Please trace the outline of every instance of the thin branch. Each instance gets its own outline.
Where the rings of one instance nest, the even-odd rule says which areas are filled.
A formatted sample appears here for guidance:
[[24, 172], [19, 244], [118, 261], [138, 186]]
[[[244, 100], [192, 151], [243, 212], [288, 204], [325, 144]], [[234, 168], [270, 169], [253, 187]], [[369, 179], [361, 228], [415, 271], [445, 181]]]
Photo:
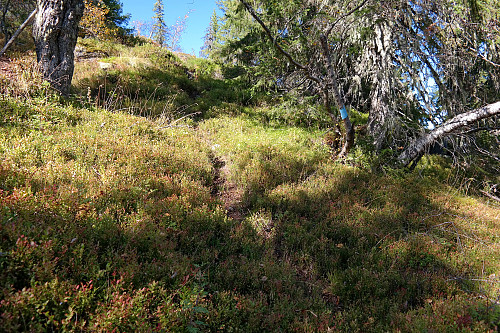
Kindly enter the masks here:
[[6, 26], [6, 16], [9, 9], [10, 1], [11, 0], [8, 0], [5, 5], [3, 9], [1, 22], [0, 23], [1, 24], [0, 26], [2, 29], [3, 34], [4, 32], [4, 36], [7, 40], [8, 36], [8, 30]]
[[469, 50], [473, 51], [475, 56], [476, 56], [487, 62], [496, 67], [500, 67], [500, 64], [498, 64], [488, 59], [482, 55], [476, 50], [471, 47], [470, 46]]
[[195, 113], [188, 114], [174, 121], [170, 124], [171, 126], [175, 124], [183, 119], [184, 119], [191, 116], [199, 114], [201, 114], [201, 112], [197, 111], [199, 112], [193, 112]]
[[189, 127], [188, 125], [184, 125], [176, 126], [175, 124], [184, 119], [191, 116], [196, 115], [202, 113], [200, 112], [193, 112], [195, 113], [188, 114], [174, 121], [168, 125], [159, 127], [157, 129], [171, 128], [176, 127]]
[[37, 12], [37, 9], [35, 9], [25, 21], [13, 35], [0, 52], [0, 55], [1, 57], [14, 41], [21, 33], [25, 28], [34, 18]]
[[500, 130], [500, 127], [477, 127], [479, 128], [475, 128], [459, 133], [463, 135], [474, 133], [480, 131], [491, 131]]
[[289, 61], [295, 65], [297, 67], [303, 70], [307, 70], [309, 69], [305, 66], [296, 61], [291, 55], [282, 48], [280, 44], [278, 44], [275, 37], [273, 37], [272, 33], [268, 27], [266, 25], [260, 18], [253, 8], [253, 7], [248, 4], [245, 0], [240, 0], [241, 2], [252, 16], [262, 27], [265, 31], [268, 36], [273, 42], [273, 43], [278, 50], [289, 59]]
[[447, 280], [447, 281], [464, 280], [471, 281], [475, 281], [491, 283], [499, 283], [500, 281], [500, 280], [491, 279], [475, 278], [456, 277], [453, 277], [448, 279]]
[[310, 69], [306, 66], [300, 63], [293, 58], [288, 52], [284, 50], [281, 46], [276, 40], [271, 31], [267, 26], [260, 18], [252, 6], [248, 4], [245, 0], [239, 0], [245, 7], [254, 19], [259, 23], [275, 46], [279, 52], [283, 54], [293, 65], [300, 69], [305, 71], [308, 78], [317, 83], [322, 82], [318, 78], [311, 75], [310, 73]]
[[357, 6], [352, 10], [338, 18], [335, 22], [333, 22], [325, 34], [326, 37], [327, 35], [327, 38], [335, 26], [337, 24], [343, 19], [351, 15], [358, 10], [364, 6], [368, 1], [369, 0], [364, 0]]
[[485, 191], [481, 190], [479, 191], [489, 198], [498, 202], [500, 202], [500, 198], [493, 195]]

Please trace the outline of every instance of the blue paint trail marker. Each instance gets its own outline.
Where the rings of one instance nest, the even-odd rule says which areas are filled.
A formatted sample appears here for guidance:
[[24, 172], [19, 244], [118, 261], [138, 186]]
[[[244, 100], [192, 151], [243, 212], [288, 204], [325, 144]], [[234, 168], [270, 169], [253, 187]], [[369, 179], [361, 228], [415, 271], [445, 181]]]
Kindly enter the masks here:
[[340, 109], [342, 121], [343, 120], [345, 119], [348, 118], [348, 114], [346, 109], [344, 105], [341, 110]]

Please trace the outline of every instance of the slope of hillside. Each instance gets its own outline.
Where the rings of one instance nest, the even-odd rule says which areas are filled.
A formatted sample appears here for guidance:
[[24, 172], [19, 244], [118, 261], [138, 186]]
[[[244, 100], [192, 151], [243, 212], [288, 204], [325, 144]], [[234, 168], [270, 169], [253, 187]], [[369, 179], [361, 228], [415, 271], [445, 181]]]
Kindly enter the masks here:
[[[466, 195], [459, 175], [438, 158], [426, 159], [412, 174], [393, 169], [377, 174], [359, 152], [349, 164], [332, 163], [321, 125], [306, 127], [306, 123], [322, 124], [321, 117], [309, 112], [307, 117], [295, 109], [296, 114], [252, 93], [241, 78], [221, 79], [223, 69], [199, 59], [180, 60], [174, 55], [151, 46], [105, 49], [110, 58], [85, 60], [76, 65], [74, 99], [62, 100], [41, 83], [29, 58], [14, 61], [11, 72], [18, 80], [2, 80], [0, 129], [0, 326], [5, 331], [144, 331], [173, 332], [222, 331], [376, 332], [385, 331], [414, 332], [496, 332], [500, 324], [500, 208], [497, 202]], [[99, 63], [111, 63], [105, 70]]]

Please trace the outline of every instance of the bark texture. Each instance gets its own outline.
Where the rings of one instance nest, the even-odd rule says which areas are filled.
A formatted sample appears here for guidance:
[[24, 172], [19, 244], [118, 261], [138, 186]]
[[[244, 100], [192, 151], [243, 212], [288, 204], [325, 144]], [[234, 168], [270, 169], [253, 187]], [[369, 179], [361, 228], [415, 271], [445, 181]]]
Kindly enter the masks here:
[[374, 26], [374, 36], [371, 47], [371, 52], [367, 52], [367, 56], [371, 58], [372, 66], [379, 69], [372, 75], [371, 104], [368, 121], [368, 128], [369, 134], [374, 138], [374, 145], [377, 151], [381, 149], [387, 137], [388, 129], [392, 127], [394, 131], [395, 124], [393, 123], [396, 117], [392, 107], [390, 107], [391, 91], [395, 85], [393, 81], [394, 75], [391, 67], [392, 61], [391, 56], [394, 52], [392, 45], [393, 41], [391, 28], [387, 22], [381, 21]]
[[471, 125], [480, 120], [491, 117], [496, 115], [500, 115], [500, 101], [484, 106], [484, 107], [460, 114], [450, 119], [440, 126], [430, 132], [419, 137], [412, 142], [403, 152], [399, 157], [399, 161], [405, 166], [409, 165], [412, 161], [417, 161], [426, 151], [431, 145], [439, 139], [451, 134], [458, 130]]
[[57, 90], [64, 96], [68, 96], [74, 69], [74, 50], [76, 45], [78, 33], [78, 26], [84, 11], [84, 0], [37, 0], [37, 12], [34, 23], [33, 30], [33, 35], [35, 42], [37, 59], [44, 78]]

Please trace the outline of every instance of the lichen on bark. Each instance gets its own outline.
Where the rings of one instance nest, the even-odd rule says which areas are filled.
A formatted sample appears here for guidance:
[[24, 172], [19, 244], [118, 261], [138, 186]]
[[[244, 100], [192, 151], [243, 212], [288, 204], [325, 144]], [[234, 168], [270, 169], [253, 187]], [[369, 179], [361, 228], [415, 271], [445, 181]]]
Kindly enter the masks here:
[[78, 34], [78, 26], [84, 10], [84, 0], [37, 0], [37, 13], [33, 27], [33, 35], [35, 42], [37, 60], [44, 79], [48, 81], [52, 87], [65, 96], [69, 96], [71, 81], [73, 76], [74, 66], [74, 50], [76, 45]]

